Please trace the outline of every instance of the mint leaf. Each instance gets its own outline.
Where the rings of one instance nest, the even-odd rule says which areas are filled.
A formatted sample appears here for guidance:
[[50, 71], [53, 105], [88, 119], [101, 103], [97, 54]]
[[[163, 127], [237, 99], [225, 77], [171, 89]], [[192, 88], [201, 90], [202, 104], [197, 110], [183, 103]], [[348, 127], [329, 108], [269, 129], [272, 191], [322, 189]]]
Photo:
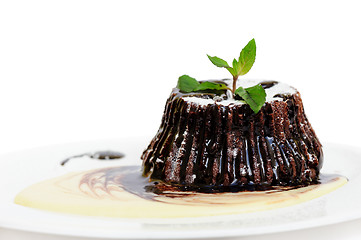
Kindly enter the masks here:
[[226, 61], [220, 58], [216, 57], [217, 56], [212, 57], [207, 54], [207, 55], [209, 59], [215, 66], [223, 68], [230, 68], [230, 67]]
[[220, 90], [229, 89], [225, 84], [215, 83], [207, 81], [200, 83], [195, 79], [187, 75], [183, 75], [179, 77], [178, 81], [177, 88], [179, 88], [181, 92], [185, 92], [186, 93], [199, 91], [210, 90]]
[[234, 69], [230, 67], [229, 68], [225, 68], [231, 73], [232, 76], [236, 76], [236, 73]]
[[254, 37], [253, 39], [249, 41], [247, 45], [243, 48], [240, 54], [238, 61], [235, 58], [232, 63], [232, 67], [228, 65], [228, 63], [224, 60], [215, 56], [213, 57], [212, 57], [207, 54], [208, 57], [211, 62], [216, 66], [221, 68], [225, 68], [232, 74], [233, 78], [233, 87], [232, 92], [235, 93], [236, 80], [237, 81], [239, 76], [244, 75], [249, 72], [253, 65], [255, 61], [256, 55], [256, 45]]
[[266, 100], [266, 93], [262, 86], [259, 84], [256, 85], [248, 88], [239, 87], [235, 92], [236, 95], [238, 95], [243, 98], [243, 99], [251, 108], [254, 112], [254, 113], [258, 113], [264, 104]]
[[232, 63], [233, 69], [235, 74], [234, 75], [232, 74], [234, 76], [239, 75], [239, 73], [241, 69], [239, 66], [239, 64], [235, 58]]
[[252, 67], [255, 61], [256, 55], [256, 44], [254, 39], [253, 39], [248, 42], [248, 43], [242, 50], [240, 54], [239, 61], [238, 60], [239, 68], [240, 70], [238, 74], [240, 75], [244, 75], [249, 72], [249, 71]]
[[207, 82], [204, 82], [200, 83], [200, 85], [194, 89], [194, 91], [211, 90], [221, 90], [228, 89], [228, 88], [225, 84], [221, 84], [205, 81]]
[[200, 84], [196, 79], [191, 77], [187, 75], [181, 75], [178, 80], [177, 87], [178, 89], [179, 87], [180, 91], [188, 93], [194, 91], [194, 89], [198, 87]]

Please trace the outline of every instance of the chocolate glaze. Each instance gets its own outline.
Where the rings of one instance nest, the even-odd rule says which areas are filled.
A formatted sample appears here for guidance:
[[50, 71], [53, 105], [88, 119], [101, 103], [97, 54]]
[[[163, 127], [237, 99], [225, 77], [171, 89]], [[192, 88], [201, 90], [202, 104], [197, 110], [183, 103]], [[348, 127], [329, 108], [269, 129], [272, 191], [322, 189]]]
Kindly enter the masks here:
[[[195, 196], [199, 193], [207, 193], [236, 192], [272, 191], [273, 192], [287, 191], [301, 187], [301, 185], [295, 186], [265, 186], [255, 185], [251, 186], [247, 185], [242, 187], [240, 186], [219, 187], [207, 186], [189, 186], [173, 184], [169, 184], [162, 181], [153, 181], [151, 182], [147, 179], [140, 176], [138, 166], [125, 166], [121, 167], [117, 167], [98, 169], [91, 171], [83, 176], [79, 184], [80, 191], [83, 185], [87, 185], [90, 190], [96, 195], [100, 190], [111, 195], [111, 192], [122, 189], [133, 194], [149, 200], [159, 200], [156, 196], [172, 197], [170, 198]], [[314, 184], [326, 183], [332, 181], [338, 177], [338, 175], [323, 175], [321, 178], [313, 183]]]
[[[304, 112], [302, 101], [299, 93], [291, 94], [278, 94], [283, 100], [276, 99], [265, 103], [261, 110], [256, 115], [246, 104], [240, 105], [232, 104], [228, 105], [216, 104], [203, 105], [185, 101], [183, 97], [190, 96], [210, 99], [221, 99], [220, 101], [228, 99], [226, 92], [222, 91], [207, 93], [182, 93], [175, 88], [167, 101], [161, 124], [158, 132], [142, 155], [143, 165], [143, 175], [155, 180], [161, 180], [167, 183], [194, 188], [206, 186], [217, 189], [225, 187], [230, 189], [248, 186], [264, 186], [281, 185], [286, 186], [307, 185], [317, 181], [323, 160], [322, 147]], [[273, 87], [278, 82], [272, 81], [260, 83], [265, 88]]]
[[279, 83], [276, 81], [265, 81], [260, 83], [263, 88], [266, 89], [270, 88]]
[[88, 153], [72, 156], [67, 158], [60, 162], [61, 166], [63, 166], [68, 162], [73, 159], [87, 156], [88, 157], [93, 159], [104, 160], [117, 160], [124, 157], [125, 155], [122, 153], [108, 150], [106, 151], [99, 151], [92, 153]]

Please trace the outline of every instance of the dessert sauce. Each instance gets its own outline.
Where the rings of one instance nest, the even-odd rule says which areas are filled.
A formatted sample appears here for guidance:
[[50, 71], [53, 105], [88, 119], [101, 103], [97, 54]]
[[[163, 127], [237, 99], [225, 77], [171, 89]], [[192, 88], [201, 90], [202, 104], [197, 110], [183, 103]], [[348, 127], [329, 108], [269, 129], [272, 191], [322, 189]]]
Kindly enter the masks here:
[[237, 214], [274, 209], [293, 205], [316, 198], [335, 190], [346, 183], [347, 179], [341, 176], [333, 175], [322, 175], [318, 184], [314, 184], [304, 187], [288, 187], [276, 186], [263, 191], [248, 189], [238, 192], [207, 192], [203, 191], [182, 189], [175, 185], [170, 185], [160, 182], [150, 182], [147, 178], [141, 177], [138, 166], [123, 166], [91, 170], [84, 172], [71, 173], [31, 185], [16, 196], [15, 203], [20, 205], [49, 211], [81, 215], [126, 218], [172, 218], [195, 217]]
[[88, 153], [72, 156], [67, 158], [62, 161], [61, 161], [60, 165], [63, 166], [71, 160], [74, 159], [84, 157], [88, 157], [93, 159], [102, 160], [117, 160], [124, 157], [125, 155], [122, 153], [114, 151], [106, 150], [108, 151], [99, 151], [92, 153]]

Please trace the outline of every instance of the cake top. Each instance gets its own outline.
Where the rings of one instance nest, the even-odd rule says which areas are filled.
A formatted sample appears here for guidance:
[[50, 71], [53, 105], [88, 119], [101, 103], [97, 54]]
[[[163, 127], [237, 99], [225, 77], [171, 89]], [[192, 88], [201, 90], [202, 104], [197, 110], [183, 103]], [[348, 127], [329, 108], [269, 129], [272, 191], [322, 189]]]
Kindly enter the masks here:
[[[226, 106], [231, 105], [238, 105], [247, 104], [239, 98], [234, 98], [229, 90], [218, 90], [203, 92], [204, 91], [185, 93], [181, 93], [178, 88], [175, 88], [174, 91], [176, 93], [186, 101], [201, 105], [218, 104]], [[297, 91], [295, 88], [284, 83], [279, 82], [275, 81], [253, 80], [246, 79], [248, 80], [237, 81], [237, 88], [241, 87], [246, 88], [250, 87], [254, 85], [259, 84], [262, 86], [266, 93], [266, 102], [278, 101], [282, 101], [284, 95], [291, 95], [296, 93]], [[225, 80], [218, 81], [214, 80], [209, 82], [219, 83], [227, 85], [228, 87], [232, 86], [232, 79], [223, 79]]]
[[207, 55], [212, 64], [217, 67], [226, 69], [232, 76], [232, 79], [220, 81], [197, 81], [196, 79], [185, 74], [178, 78], [177, 88], [172, 92], [188, 101], [202, 105], [214, 104], [225, 105], [240, 105], [247, 104], [251, 108], [253, 112], [257, 114], [266, 102], [278, 101], [282, 101], [289, 96], [297, 92], [297, 90], [285, 84], [274, 81], [266, 81], [244, 80], [238, 81], [239, 76], [242, 76], [248, 73], [254, 64], [256, 57], [256, 43], [253, 38], [241, 51], [238, 59], [234, 58], [231, 64], [224, 60], [216, 56]]

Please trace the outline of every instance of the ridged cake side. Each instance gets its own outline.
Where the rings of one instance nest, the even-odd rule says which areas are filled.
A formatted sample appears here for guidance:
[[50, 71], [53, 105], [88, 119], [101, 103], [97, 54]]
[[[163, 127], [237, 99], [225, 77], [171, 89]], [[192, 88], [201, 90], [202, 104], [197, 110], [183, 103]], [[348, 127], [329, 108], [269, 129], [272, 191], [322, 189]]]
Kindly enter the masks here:
[[146, 150], [142, 153], [143, 167], [143, 175], [155, 180], [162, 180], [166, 182], [190, 186], [235, 186], [258, 185], [304, 185], [317, 181], [319, 172], [322, 166], [323, 158], [321, 145], [305, 115], [301, 98], [299, 93], [282, 96], [284, 101], [278, 100], [267, 102], [258, 113], [254, 114], [248, 105], [235, 105], [231, 104], [226, 106], [217, 103], [205, 105], [187, 101], [174, 91], [167, 101], [160, 128]]

